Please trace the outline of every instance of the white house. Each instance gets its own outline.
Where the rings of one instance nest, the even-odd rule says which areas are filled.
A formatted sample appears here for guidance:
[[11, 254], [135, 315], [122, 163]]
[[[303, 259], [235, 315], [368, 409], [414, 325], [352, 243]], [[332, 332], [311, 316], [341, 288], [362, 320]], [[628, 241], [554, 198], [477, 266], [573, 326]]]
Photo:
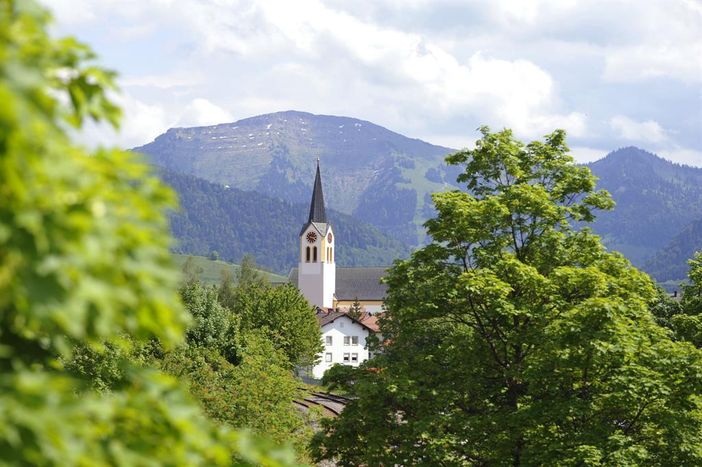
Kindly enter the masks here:
[[351, 317], [344, 311], [331, 311], [327, 312], [321, 311], [317, 316], [321, 329], [324, 349], [321, 355], [321, 361], [312, 368], [312, 376], [317, 379], [321, 379], [325, 372], [335, 364], [349, 365], [356, 367], [371, 357], [367, 345], [367, 338], [378, 330], [376, 317], [366, 313], [358, 320]]

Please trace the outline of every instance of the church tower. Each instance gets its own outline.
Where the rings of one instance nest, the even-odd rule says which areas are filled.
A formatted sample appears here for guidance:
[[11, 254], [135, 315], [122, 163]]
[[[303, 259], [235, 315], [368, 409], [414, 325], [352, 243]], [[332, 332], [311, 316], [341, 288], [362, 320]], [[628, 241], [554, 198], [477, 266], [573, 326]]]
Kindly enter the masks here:
[[308, 219], [300, 233], [300, 259], [298, 271], [298, 288], [310, 303], [321, 308], [332, 308], [334, 303], [336, 273], [335, 264], [335, 239], [331, 226], [327, 221], [323, 195], [319, 163], [318, 159]]

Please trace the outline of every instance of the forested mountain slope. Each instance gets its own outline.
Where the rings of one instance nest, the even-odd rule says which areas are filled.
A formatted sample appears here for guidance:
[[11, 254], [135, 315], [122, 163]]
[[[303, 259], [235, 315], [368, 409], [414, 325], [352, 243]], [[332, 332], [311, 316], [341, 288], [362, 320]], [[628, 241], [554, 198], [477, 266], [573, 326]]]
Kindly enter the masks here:
[[622, 252], [637, 266], [642, 267], [651, 256], [664, 247], [678, 234], [695, 219], [702, 218], [702, 169], [673, 163], [641, 149], [633, 147], [627, 147], [612, 152], [604, 158], [588, 165], [598, 178], [598, 187], [608, 190], [616, 202], [616, 208], [612, 211], [598, 214], [598, 218], [593, 227], [609, 247]]
[[683, 279], [687, 276], [689, 267], [687, 261], [692, 258], [696, 251], [702, 251], [702, 217], [686, 226], [680, 233], [673, 238], [670, 242], [645, 264], [644, 269], [658, 281], [676, 280]]
[[[213, 251], [217, 251], [222, 259], [238, 263], [246, 253], [254, 256], [257, 263], [275, 272], [286, 274], [298, 261], [299, 248], [298, 239], [299, 229], [307, 218], [308, 205], [289, 203], [257, 193], [228, 188], [195, 177], [162, 170], [160, 177], [178, 193], [181, 209], [171, 215], [171, 229], [178, 242], [174, 252], [207, 256]], [[336, 261], [339, 266], [389, 266], [394, 260], [408, 255], [409, 249], [403, 243], [382, 234], [377, 228], [333, 210], [328, 210], [328, 216], [334, 227], [338, 244]]]
[[445, 189], [446, 184], [455, 182], [455, 170], [448, 169], [442, 159], [453, 150], [406, 137], [366, 121], [344, 117], [317, 115], [301, 112], [287, 111], [253, 117], [232, 123], [203, 127], [170, 129], [150, 143], [134, 149], [150, 156], [152, 162], [167, 169], [190, 174], [210, 181], [244, 190], [252, 190], [292, 202], [309, 202], [316, 158], [321, 160], [325, 197], [329, 207], [379, 227], [384, 232], [409, 244], [418, 244], [423, 238], [422, 224], [426, 217], [428, 193]]

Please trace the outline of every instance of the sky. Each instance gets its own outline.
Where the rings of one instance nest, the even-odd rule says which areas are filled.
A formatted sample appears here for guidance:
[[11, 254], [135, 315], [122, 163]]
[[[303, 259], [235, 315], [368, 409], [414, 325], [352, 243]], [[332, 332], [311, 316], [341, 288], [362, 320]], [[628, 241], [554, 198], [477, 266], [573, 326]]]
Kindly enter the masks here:
[[115, 144], [127, 148], [147, 143], [170, 127], [217, 124], [285, 109], [365, 119], [403, 134], [453, 148], [471, 147], [478, 136], [477, 127], [487, 124], [494, 129], [510, 128], [523, 140], [537, 139], [559, 127], [567, 130], [572, 153], [582, 162], [594, 160], [619, 147], [634, 145], [680, 163], [702, 166], [702, 0], [483, 0], [61, 0], [43, 0], [55, 14], [54, 35], [72, 35], [91, 45], [100, 57], [101, 64], [118, 72], [121, 92], [116, 98], [125, 110], [125, 121], [118, 135], [103, 127], [91, 127], [81, 136], [87, 144]]

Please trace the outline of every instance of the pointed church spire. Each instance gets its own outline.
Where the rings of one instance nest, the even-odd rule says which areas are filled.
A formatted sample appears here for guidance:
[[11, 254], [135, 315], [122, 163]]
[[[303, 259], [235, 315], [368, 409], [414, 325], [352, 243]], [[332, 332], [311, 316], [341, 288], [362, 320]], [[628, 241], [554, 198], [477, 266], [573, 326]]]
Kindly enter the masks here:
[[324, 202], [321, 179], [319, 161], [319, 157], [317, 160], [317, 169], [313, 187], [313, 191], [310, 208], [308, 223], [314, 222], [317, 223], [325, 223], [327, 222]]

